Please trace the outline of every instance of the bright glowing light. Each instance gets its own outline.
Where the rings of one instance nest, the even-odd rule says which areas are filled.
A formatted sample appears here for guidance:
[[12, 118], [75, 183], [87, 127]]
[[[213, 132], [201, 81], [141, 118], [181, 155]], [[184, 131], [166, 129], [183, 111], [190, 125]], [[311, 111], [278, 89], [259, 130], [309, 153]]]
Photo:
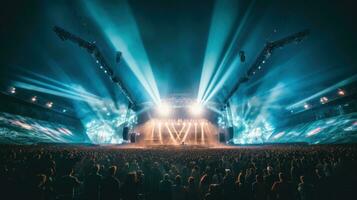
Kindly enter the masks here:
[[[147, 53], [143, 43], [137, 23], [129, 5], [127, 1], [120, 1], [116, 2], [112, 9], [104, 8], [100, 4], [93, 1], [83, 1], [84, 5], [88, 10], [90, 15], [102, 30], [108, 40], [115, 49], [117, 51], [122, 52], [125, 62], [137, 78], [146, 91], [150, 96], [156, 105], [160, 105], [160, 95]], [[118, 24], [126, 24], [123, 26], [118, 26]]]
[[310, 105], [306, 103], [305, 102], [304, 107], [305, 109], [309, 109], [310, 107]]
[[340, 96], [344, 96], [345, 95], [345, 91], [341, 89], [338, 90], [338, 95]]
[[169, 116], [171, 112], [171, 106], [169, 104], [165, 103], [161, 103], [158, 107], [157, 109], [158, 113], [162, 116]]
[[328, 102], [328, 98], [326, 97], [321, 97], [320, 100], [321, 103], [324, 104]]
[[94, 120], [86, 124], [86, 132], [89, 138], [93, 143], [100, 144], [112, 143], [113, 144], [119, 144], [123, 142], [123, 140], [117, 133], [109, 124], [104, 121], [100, 121]]
[[16, 88], [15, 87], [11, 87], [10, 89], [10, 93], [13, 94], [17, 93], [16, 92]]
[[32, 102], [36, 102], [37, 100], [37, 96], [33, 96], [31, 99]]
[[314, 129], [307, 133], [307, 137], [308, 137], [318, 134], [320, 132], [321, 132], [322, 129], [319, 127], [315, 129]]
[[46, 107], [51, 108], [53, 107], [53, 102], [47, 102], [46, 105]]
[[273, 136], [274, 139], [277, 139], [281, 137], [285, 134], [285, 131], [281, 131], [283, 132], [280, 132]]
[[198, 103], [195, 103], [190, 106], [190, 111], [192, 115], [198, 116], [202, 114], [204, 109], [203, 110], [203, 106], [202, 105]]

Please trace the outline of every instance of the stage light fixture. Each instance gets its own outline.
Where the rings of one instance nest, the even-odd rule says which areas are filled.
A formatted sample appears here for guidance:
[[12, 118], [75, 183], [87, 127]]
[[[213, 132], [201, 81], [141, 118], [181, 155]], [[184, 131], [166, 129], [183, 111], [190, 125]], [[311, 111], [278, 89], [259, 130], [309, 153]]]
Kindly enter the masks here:
[[31, 99], [32, 102], [36, 102], [37, 100], [37, 96], [33, 96]]
[[310, 105], [306, 103], [305, 102], [304, 107], [305, 109], [309, 109], [310, 107]]
[[17, 93], [16, 92], [16, 88], [15, 87], [11, 87], [10, 89], [10, 93], [13, 94]]
[[198, 103], [195, 103], [190, 106], [190, 110], [191, 114], [196, 116], [201, 115], [203, 111], [203, 107], [202, 105]]
[[47, 102], [46, 105], [47, 108], [52, 108], [53, 106], [53, 102]]
[[341, 89], [338, 90], [338, 95], [340, 96], [344, 96], [345, 95], [345, 91]]
[[171, 109], [170, 105], [166, 103], [161, 103], [157, 109], [158, 113], [162, 116], [166, 116], [170, 115]]
[[327, 103], [328, 102], [328, 98], [326, 97], [321, 97], [320, 99], [320, 103], [323, 104]]

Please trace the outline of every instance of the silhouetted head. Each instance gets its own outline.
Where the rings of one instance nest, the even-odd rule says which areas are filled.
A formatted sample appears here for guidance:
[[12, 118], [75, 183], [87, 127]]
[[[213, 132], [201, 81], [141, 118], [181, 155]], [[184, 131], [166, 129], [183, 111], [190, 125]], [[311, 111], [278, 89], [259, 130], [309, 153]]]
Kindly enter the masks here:
[[263, 176], [261, 174], [257, 174], [259, 175], [256, 175], [256, 181], [259, 182], [263, 182]]
[[188, 179], [188, 184], [190, 185], [194, 185], [194, 177], [190, 176]]
[[94, 173], [94, 174], [99, 172], [100, 168], [99, 164], [94, 164], [96, 165], [93, 165], [92, 169], [92, 173]]
[[110, 166], [108, 170], [109, 174], [109, 175], [114, 176], [115, 176], [117, 169], [118, 168], [114, 165], [112, 166]]
[[126, 183], [129, 184], [135, 184], [137, 181], [137, 176], [135, 172], [131, 172], [127, 174]]
[[178, 174], [175, 178], [175, 184], [177, 185], [181, 185], [181, 176], [179, 175]]
[[300, 180], [302, 184], [303, 183], [305, 182], [305, 176], [300, 176]]
[[169, 174], [164, 174], [163, 180], [164, 179], [165, 180], [169, 180]]
[[286, 177], [284, 173], [280, 172], [279, 175], [279, 180], [281, 181], [285, 181], [286, 179]]

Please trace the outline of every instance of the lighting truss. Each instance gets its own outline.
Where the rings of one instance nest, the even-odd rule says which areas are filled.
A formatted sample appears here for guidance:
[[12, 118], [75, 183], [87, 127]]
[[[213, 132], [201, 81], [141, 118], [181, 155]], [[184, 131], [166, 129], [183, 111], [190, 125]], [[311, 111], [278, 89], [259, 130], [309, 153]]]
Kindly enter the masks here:
[[262, 66], [266, 61], [272, 54], [275, 49], [283, 47], [285, 45], [289, 44], [293, 42], [299, 42], [303, 40], [310, 32], [309, 30], [304, 30], [296, 33], [281, 39], [271, 42], [266, 43], [266, 44], [263, 49], [258, 56], [251, 66], [248, 69], [245, 75], [239, 79], [227, 96], [224, 100], [224, 104], [227, 104], [229, 100], [238, 89], [241, 84], [247, 82], [257, 71], [261, 69]]
[[53, 29], [54, 31], [60, 39], [64, 41], [68, 40], [80, 46], [81, 47], [86, 49], [96, 60], [96, 61], [101, 67], [104, 71], [109, 76], [113, 83], [115, 83], [119, 88], [121, 92], [122, 92], [129, 102], [131, 106], [135, 105], [135, 103], [133, 99], [127, 89], [124, 87], [123, 82], [119, 77], [114, 74], [114, 72], [105, 59], [102, 53], [98, 47], [97, 46], [95, 42], [89, 42], [69, 32], [64, 29], [57, 26], [56, 25]]

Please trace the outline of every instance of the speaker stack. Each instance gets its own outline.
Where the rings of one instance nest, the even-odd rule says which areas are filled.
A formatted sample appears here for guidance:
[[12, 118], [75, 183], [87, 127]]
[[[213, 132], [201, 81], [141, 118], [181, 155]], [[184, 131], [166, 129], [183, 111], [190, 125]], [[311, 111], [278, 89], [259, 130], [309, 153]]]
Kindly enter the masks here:
[[124, 127], [123, 130], [122, 134], [123, 140], [126, 140], [126, 142], [129, 138], [129, 127]]

